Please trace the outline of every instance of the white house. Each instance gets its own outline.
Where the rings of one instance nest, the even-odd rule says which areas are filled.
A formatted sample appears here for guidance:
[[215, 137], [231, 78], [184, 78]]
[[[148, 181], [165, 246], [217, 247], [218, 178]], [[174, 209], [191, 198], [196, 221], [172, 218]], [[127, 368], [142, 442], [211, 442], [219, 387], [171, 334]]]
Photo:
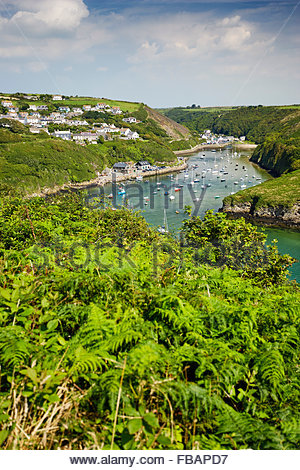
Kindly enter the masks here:
[[77, 107], [72, 109], [72, 113], [75, 115], [79, 115], [83, 114], [83, 110], [80, 108]]
[[37, 105], [29, 105], [29, 110], [36, 111], [37, 111], [38, 107], [37, 109]]
[[139, 134], [136, 132], [131, 131], [129, 128], [121, 128], [120, 131], [121, 137], [128, 139], [137, 139], [139, 138]]
[[72, 139], [72, 135], [70, 131], [70, 130], [63, 131], [57, 130], [52, 134], [56, 137], [65, 140], [70, 140]]
[[55, 101], [62, 101], [63, 97], [62, 99], [62, 95], [53, 95], [52, 100]]
[[91, 105], [83, 105], [82, 109], [85, 111], [90, 111], [92, 107]]
[[9, 108], [13, 107], [13, 103], [12, 102], [7, 100], [3, 100], [2, 102], [1, 100], [1, 105], [4, 107]]
[[151, 166], [149, 162], [147, 161], [138, 161], [135, 165], [136, 169], [144, 171], [152, 169], [151, 168]]
[[38, 117], [32, 116], [27, 116], [25, 119], [25, 123], [28, 125], [36, 125], [40, 123], [40, 119]]
[[61, 106], [60, 108], [59, 106], [59, 111], [62, 112], [66, 113], [70, 112], [70, 108], [66, 106]]
[[121, 119], [125, 122], [130, 123], [135, 123], [137, 122], [135, 117], [127, 117], [129, 118], [125, 118]]
[[89, 142], [94, 143], [92, 142], [97, 142], [98, 138], [98, 135], [90, 132], [82, 132], [79, 134], [73, 134], [73, 140], [78, 141], [83, 141], [87, 140]]

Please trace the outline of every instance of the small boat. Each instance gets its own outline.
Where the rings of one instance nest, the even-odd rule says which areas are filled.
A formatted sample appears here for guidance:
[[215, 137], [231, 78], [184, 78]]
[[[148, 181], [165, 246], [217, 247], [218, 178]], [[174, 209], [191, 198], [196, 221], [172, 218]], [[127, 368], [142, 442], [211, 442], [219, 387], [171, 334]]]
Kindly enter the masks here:
[[245, 189], [247, 187], [244, 183], [242, 186], [241, 184], [241, 189]]
[[225, 179], [221, 179], [221, 182], [225, 182], [226, 180]]
[[119, 191], [118, 190], [118, 195], [125, 195], [126, 193], [127, 192], [123, 189]]
[[170, 200], [174, 200], [175, 198], [174, 194], [173, 196], [172, 194], [169, 198]]
[[107, 197], [111, 199], [113, 198], [113, 194], [111, 192]]
[[175, 187], [174, 190], [176, 192], [180, 191], [181, 189], [181, 187]]
[[188, 178], [190, 176], [186, 173], [185, 172], [184, 178]]
[[136, 176], [136, 181], [143, 181], [143, 176]]
[[197, 183], [201, 181], [198, 179], [194, 179], [194, 183]]
[[235, 180], [234, 185], [238, 185], [239, 183], [240, 182], [236, 181]]
[[164, 194], [165, 196], [169, 195], [169, 192], [167, 191], [166, 190]]
[[218, 195], [216, 195], [215, 198], [216, 199], [220, 198], [220, 196]]
[[207, 187], [211, 187], [211, 186], [210, 182], [208, 185], [207, 183]]
[[163, 225], [159, 227], [158, 226], [158, 230], [161, 234], [165, 234], [168, 233], [168, 225], [166, 213], [166, 209], [164, 209], [164, 225]]
[[177, 214], [179, 214], [179, 211], [177, 210], [174, 212]]

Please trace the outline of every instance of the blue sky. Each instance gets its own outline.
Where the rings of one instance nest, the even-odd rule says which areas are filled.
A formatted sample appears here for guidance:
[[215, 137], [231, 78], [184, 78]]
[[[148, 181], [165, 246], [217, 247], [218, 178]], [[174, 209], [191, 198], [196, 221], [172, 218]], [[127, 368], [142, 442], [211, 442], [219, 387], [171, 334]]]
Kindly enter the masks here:
[[198, 104], [202, 106], [256, 104], [291, 104], [300, 102], [299, 91], [300, 68], [299, 64], [300, 28], [300, 6], [297, 1], [247, 1], [137, 0], [0, 0], [0, 91], [44, 92], [103, 97], [144, 102], [153, 107]]

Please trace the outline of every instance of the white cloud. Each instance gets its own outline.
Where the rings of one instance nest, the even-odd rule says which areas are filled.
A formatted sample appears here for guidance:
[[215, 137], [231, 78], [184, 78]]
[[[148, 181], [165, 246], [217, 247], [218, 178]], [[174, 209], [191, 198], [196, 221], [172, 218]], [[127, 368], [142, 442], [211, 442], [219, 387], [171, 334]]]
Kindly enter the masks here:
[[163, 17], [158, 21], [153, 22], [146, 20], [135, 27], [132, 32], [138, 40], [144, 38], [133, 54], [129, 55], [128, 60], [131, 63], [141, 63], [145, 64], [150, 61], [181, 60], [197, 60], [228, 52], [241, 52], [247, 50], [258, 50], [266, 39], [263, 35], [258, 35], [254, 25], [243, 21], [240, 16], [227, 17], [218, 21], [214, 18], [210, 16], [202, 14], [195, 15], [189, 14], [179, 14], [168, 17]]
[[20, 2], [15, 2], [25, 9], [17, 11], [10, 21], [16, 23], [21, 28], [30, 29], [31, 33], [44, 34], [49, 31], [71, 31], [78, 27], [83, 19], [87, 17], [89, 14], [88, 8], [82, 0], [46, 0], [33, 2], [30, 0], [24, 0]]

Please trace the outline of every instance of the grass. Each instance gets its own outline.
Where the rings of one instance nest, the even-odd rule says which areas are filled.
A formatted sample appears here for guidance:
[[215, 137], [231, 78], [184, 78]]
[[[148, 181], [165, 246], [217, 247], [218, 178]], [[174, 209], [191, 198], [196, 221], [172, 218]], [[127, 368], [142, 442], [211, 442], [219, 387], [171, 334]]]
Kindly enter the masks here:
[[290, 207], [300, 200], [300, 170], [299, 170], [283, 175], [278, 178], [272, 179], [265, 182], [252, 188], [248, 188], [233, 195], [229, 196], [224, 199], [224, 204], [237, 205], [245, 202], [256, 201], [255, 206], [256, 208], [261, 207], [272, 207], [281, 206]]

